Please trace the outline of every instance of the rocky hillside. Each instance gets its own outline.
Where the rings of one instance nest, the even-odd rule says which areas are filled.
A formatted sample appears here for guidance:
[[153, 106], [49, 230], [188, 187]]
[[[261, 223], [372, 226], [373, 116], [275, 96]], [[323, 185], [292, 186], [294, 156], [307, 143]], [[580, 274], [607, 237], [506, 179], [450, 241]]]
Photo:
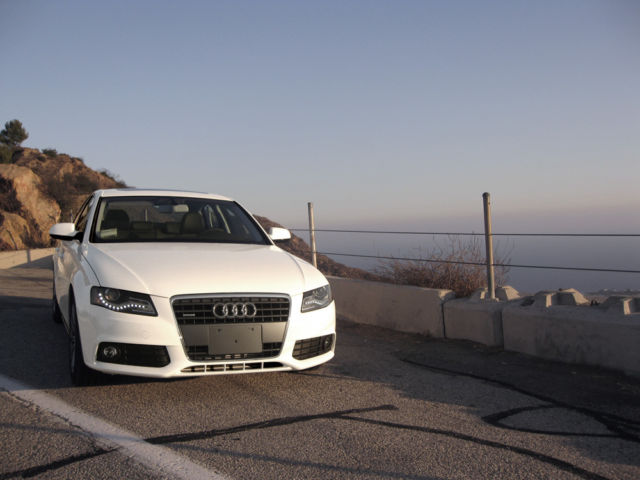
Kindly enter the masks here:
[[85, 165], [81, 159], [49, 150], [47, 155], [38, 149], [18, 148], [14, 154], [11, 163], [0, 165], [0, 251], [44, 247], [52, 245], [47, 232], [51, 226], [60, 221], [68, 221], [72, 212], [76, 211], [88, 193], [96, 189], [124, 186], [124, 183], [115, 179], [108, 173], [97, 172]]
[[[98, 172], [86, 166], [81, 159], [49, 150], [44, 151], [28, 148], [18, 148], [9, 164], [0, 164], [0, 251], [47, 247], [54, 245], [47, 234], [51, 226], [59, 221], [70, 221], [72, 213], [77, 211], [88, 194], [96, 189], [122, 187], [127, 186], [107, 172]], [[376, 279], [375, 275], [359, 269], [349, 267], [318, 254], [318, 267], [325, 274], [351, 278]], [[292, 240], [279, 244], [282, 248], [310, 262], [311, 256], [309, 245], [299, 237], [293, 235]], [[255, 217], [265, 229], [274, 226], [282, 226], [265, 217]]]

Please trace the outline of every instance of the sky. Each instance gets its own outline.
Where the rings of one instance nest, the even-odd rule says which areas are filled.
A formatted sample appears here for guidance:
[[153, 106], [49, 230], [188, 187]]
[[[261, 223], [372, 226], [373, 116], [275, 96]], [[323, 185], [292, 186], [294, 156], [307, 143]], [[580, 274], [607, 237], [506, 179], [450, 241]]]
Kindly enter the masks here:
[[109, 169], [133, 186], [208, 191], [233, 197], [253, 212], [294, 228], [307, 224], [307, 202], [313, 202], [318, 228], [340, 227], [482, 230], [482, 192], [491, 192], [495, 231], [543, 232], [551, 231], [639, 233], [640, 125], [640, 3], [635, 0], [427, 1], [396, 0], [250, 1], [98, 1], [0, 0], [0, 43], [3, 47], [0, 81], [0, 122], [18, 118], [29, 132], [25, 147], [50, 148], [82, 158], [89, 167]]

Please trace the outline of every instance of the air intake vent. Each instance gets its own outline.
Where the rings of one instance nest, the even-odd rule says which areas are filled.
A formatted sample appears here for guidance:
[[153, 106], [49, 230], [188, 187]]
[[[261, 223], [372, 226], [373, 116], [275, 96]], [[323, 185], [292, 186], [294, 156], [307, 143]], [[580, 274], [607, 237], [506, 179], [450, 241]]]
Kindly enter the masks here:
[[309, 339], [297, 341], [294, 346], [293, 357], [298, 360], [303, 360], [324, 354], [330, 351], [333, 347], [334, 337], [333, 335], [325, 335], [327, 336], [317, 337]]

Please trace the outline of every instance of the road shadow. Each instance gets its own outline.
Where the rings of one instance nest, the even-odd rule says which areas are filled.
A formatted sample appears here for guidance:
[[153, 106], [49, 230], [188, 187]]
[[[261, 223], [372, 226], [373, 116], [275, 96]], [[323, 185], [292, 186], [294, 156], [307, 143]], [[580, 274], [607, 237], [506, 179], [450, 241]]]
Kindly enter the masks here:
[[[404, 397], [438, 403], [459, 405], [486, 424], [495, 428], [563, 439], [564, 443], [594, 459], [617, 464], [640, 466], [640, 379], [611, 370], [553, 362], [468, 342], [429, 338], [356, 323], [340, 319], [336, 359], [325, 368], [326, 374], [346, 377], [360, 381], [382, 383], [400, 392]], [[602, 448], [603, 443], [618, 443], [620, 448]], [[359, 357], [350, 352], [367, 352], [367, 357]]]

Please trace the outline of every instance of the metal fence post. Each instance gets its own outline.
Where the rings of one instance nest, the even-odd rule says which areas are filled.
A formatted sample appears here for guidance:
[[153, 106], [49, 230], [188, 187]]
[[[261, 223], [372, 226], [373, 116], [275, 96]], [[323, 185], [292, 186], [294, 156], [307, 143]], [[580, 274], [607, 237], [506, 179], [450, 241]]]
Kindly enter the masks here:
[[491, 299], [495, 299], [495, 288], [494, 265], [493, 250], [491, 224], [491, 215], [490, 194], [486, 191], [483, 195], [484, 215], [485, 232], [486, 254], [487, 278], [487, 287], [490, 300]]
[[311, 251], [311, 256], [313, 266], [317, 268], [317, 256], [316, 250], [315, 227], [313, 207], [313, 203], [308, 201], [309, 228], [310, 241]]

